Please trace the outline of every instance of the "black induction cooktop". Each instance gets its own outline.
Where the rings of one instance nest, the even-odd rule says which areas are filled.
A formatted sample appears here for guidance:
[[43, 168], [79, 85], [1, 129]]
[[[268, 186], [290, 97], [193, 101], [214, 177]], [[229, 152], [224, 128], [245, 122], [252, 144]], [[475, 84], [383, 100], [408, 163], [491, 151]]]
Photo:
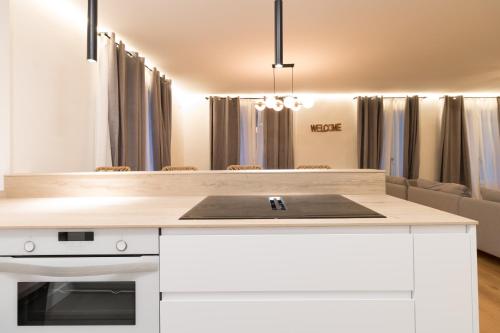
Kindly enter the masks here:
[[283, 196], [261, 195], [253, 196], [208, 196], [180, 218], [182, 220], [215, 219], [303, 219], [326, 218], [384, 218], [386, 217], [370, 209], [340, 195], [287, 195]]

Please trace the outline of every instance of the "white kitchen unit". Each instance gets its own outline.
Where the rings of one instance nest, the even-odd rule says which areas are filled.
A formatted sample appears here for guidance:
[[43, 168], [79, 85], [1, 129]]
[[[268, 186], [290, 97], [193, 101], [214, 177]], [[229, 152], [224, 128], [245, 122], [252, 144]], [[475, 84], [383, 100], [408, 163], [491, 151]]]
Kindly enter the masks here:
[[440, 333], [444, 332], [465, 333], [478, 333], [476, 261], [475, 250], [475, 226], [452, 225], [448, 226], [365, 226], [306, 228], [163, 228], [160, 240], [160, 289], [162, 296], [160, 311], [162, 333], [239, 333], [287, 333], [332, 332], [355, 333], [368, 332], [379, 333]]
[[[118, 268], [127, 272], [100, 276], [82, 275], [84, 282], [105, 282], [136, 281], [136, 292], [141, 295], [136, 314], [137, 326], [130, 325], [127, 332], [193, 333], [399, 333], [479, 333], [475, 233], [476, 221], [385, 195], [385, 176], [384, 171], [354, 171], [297, 172], [291, 171], [256, 172], [144, 173], [17, 176], [8, 178], [7, 199], [0, 200], [0, 240], [6, 247], [4, 256], [25, 256], [25, 241], [35, 241], [35, 252], [49, 257], [61, 246], [63, 256], [76, 257], [83, 253], [78, 243], [59, 244], [52, 231], [91, 230], [99, 244], [86, 243], [84, 251], [106, 266], [106, 272]], [[1, 258], [7, 265], [0, 269], [1, 286], [10, 290], [8, 299], [0, 299], [0, 304], [10, 311], [8, 317], [0, 310], [0, 332], [5, 319], [18, 332], [29, 332], [28, 328], [16, 324], [15, 282], [65, 282], [67, 278], [49, 279], [44, 277], [27, 275], [30, 281], [8, 271], [18, 258]], [[47, 258], [50, 271], [61, 272], [65, 269], [56, 265], [87, 265], [86, 257], [64, 262]], [[49, 238], [35, 240], [32, 231], [45, 229]], [[330, 193], [343, 193], [342, 198], [332, 198], [328, 205], [321, 204]], [[128, 270], [138, 266], [143, 270], [145, 264], [152, 269], [136, 274]], [[92, 332], [123, 331], [119, 325]], [[255, 200], [247, 195], [257, 195], [265, 199], [254, 206]], [[296, 198], [297, 194], [312, 195], [316, 198]], [[76, 332], [72, 326], [60, 332]], [[143, 320], [142, 313], [156, 320]], [[365, 215], [366, 208], [377, 214]], [[323, 215], [327, 208], [334, 215]], [[130, 263], [130, 267], [123, 267], [123, 260]], [[154, 261], [145, 263], [139, 257]], [[25, 258], [29, 265], [33, 258]]]

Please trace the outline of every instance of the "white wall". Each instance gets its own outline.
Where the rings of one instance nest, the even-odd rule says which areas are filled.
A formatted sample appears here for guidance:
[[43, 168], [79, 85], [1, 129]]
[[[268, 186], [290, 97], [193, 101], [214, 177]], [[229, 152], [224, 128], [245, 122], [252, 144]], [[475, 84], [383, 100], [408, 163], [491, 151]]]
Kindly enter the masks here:
[[[86, 60], [86, 0], [16, 0], [11, 2], [12, 29], [11, 33], [12, 45], [12, 130], [10, 135], [12, 150], [12, 173], [34, 172], [56, 172], [89, 171], [94, 168], [94, 112], [96, 104], [97, 72], [97, 64], [89, 64]], [[210, 169], [209, 119], [208, 102], [200, 95], [194, 95], [182, 89], [176, 89], [174, 80], [172, 156], [175, 165], [193, 165], [203, 169]], [[8, 142], [9, 134], [2, 129], [1, 135], [6, 137], [1, 143]], [[7, 21], [2, 18], [1, 24]]]
[[0, 84], [0, 191], [3, 191], [4, 186], [3, 175], [10, 172], [10, 85], [11, 74], [10, 53], [10, 17], [9, 0], [0, 0]]
[[203, 95], [194, 94], [190, 94], [174, 87], [172, 92], [173, 94], [173, 112], [172, 116], [173, 120], [172, 129], [172, 165], [183, 166], [195, 166], [202, 170], [206, 170], [210, 169], [210, 127], [209, 104]]
[[[343, 97], [341, 98], [327, 98], [317, 99], [313, 108], [308, 110], [304, 109], [294, 113], [294, 125], [295, 165], [320, 164], [327, 164], [334, 168], [357, 168], [357, 140], [356, 136], [357, 130], [357, 118], [356, 105], [350, 97]], [[332, 132], [318, 133], [311, 132], [310, 125], [315, 124], [329, 124], [331, 123], [342, 123], [342, 131], [338, 132]]]
[[[10, 170], [14, 172], [55, 172], [92, 170], [94, 165], [94, 117], [97, 70], [96, 64], [88, 64], [85, 58], [86, 32], [86, 0], [34, 0], [10, 1], [10, 44], [9, 39], [9, 0], [0, 0], [0, 73], [8, 73], [10, 68], [12, 76], [0, 74], [0, 174]], [[349, 97], [320, 97], [313, 109], [301, 111], [295, 114], [295, 164], [328, 164], [336, 168], [355, 168], [357, 164], [356, 155], [356, 117], [355, 102]], [[176, 87], [174, 78], [173, 98], [172, 159], [174, 165], [194, 165], [201, 169], [210, 169], [209, 113], [208, 104], [203, 95], [193, 94]], [[438, 174], [440, 104], [438, 100], [428, 99], [421, 103], [421, 178], [436, 179]], [[343, 132], [311, 133], [310, 124], [342, 122]]]
[[93, 150], [93, 120], [95, 104], [95, 85], [97, 77], [97, 66], [86, 62], [86, 16], [84, 16], [87, 0], [15, 0], [11, 2], [12, 52], [12, 126], [11, 130], [12, 150], [12, 172], [55, 172], [92, 170], [94, 157]]
[[[335, 168], [357, 168], [357, 114], [355, 101], [347, 97], [337, 97], [332, 99], [319, 99], [312, 110], [304, 110], [296, 113], [295, 132], [295, 164], [328, 164]], [[442, 103], [438, 98], [427, 98], [420, 101], [420, 136], [421, 140], [420, 157], [420, 178], [437, 180], [439, 176], [440, 130]], [[312, 133], [309, 128], [310, 124], [317, 123], [336, 123], [341, 122], [343, 126], [343, 132], [321, 133]]]
[[[357, 121], [356, 102], [349, 96], [318, 97], [313, 108], [309, 110], [302, 110], [294, 114], [294, 125], [295, 165], [310, 164], [327, 164], [335, 168], [357, 168]], [[183, 92], [178, 94], [174, 89], [173, 131], [172, 146], [173, 144], [172, 160], [174, 165], [192, 165], [202, 169], [210, 169], [209, 114], [209, 105], [202, 95], [190, 95]], [[437, 180], [439, 172], [440, 117], [442, 105], [438, 99], [429, 98], [421, 100], [420, 107], [421, 159], [420, 174], [421, 178]], [[342, 132], [314, 133], [310, 130], [310, 124], [327, 124], [330, 123], [342, 123]]]
[[[295, 164], [327, 164], [337, 168], [357, 168], [356, 149], [356, 115], [355, 104], [351, 98], [336, 99], [326, 98], [317, 100], [313, 109], [300, 111], [294, 114], [295, 148]], [[203, 95], [191, 95], [183, 93], [177, 94], [174, 89], [173, 131], [172, 146], [173, 146], [172, 159], [174, 165], [192, 165], [202, 169], [210, 169], [210, 144], [209, 105]], [[336, 123], [340, 121], [343, 125], [343, 132], [323, 133], [311, 133], [309, 125], [319, 123]]]

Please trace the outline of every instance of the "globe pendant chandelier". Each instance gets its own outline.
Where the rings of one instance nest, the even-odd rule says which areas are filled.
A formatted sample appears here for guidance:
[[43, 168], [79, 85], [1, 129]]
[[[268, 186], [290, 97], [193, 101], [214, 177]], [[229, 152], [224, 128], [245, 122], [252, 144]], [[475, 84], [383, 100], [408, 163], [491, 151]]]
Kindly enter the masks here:
[[294, 95], [294, 64], [282, 64], [281, 68], [291, 69], [291, 84], [292, 88], [291, 90], [291, 94], [284, 96], [278, 96], [276, 93], [276, 68], [280, 68], [273, 64], [273, 73], [274, 91], [273, 95], [267, 96], [260, 100], [255, 103], [255, 109], [258, 111], [263, 111], [267, 108], [272, 109], [276, 111], [282, 111], [285, 107], [290, 109], [293, 111], [298, 111], [304, 108], [309, 109], [314, 106], [314, 101], [312, 98], [304, 96], [299, 97]]
[[[285, 107], [297, 112], [303, 108], [311, 108], [314, 104], [314, 100], [308, 97], [298, 97], [294, 95], [294, 64], [283, 64], [283, 7], [282, 0], [275, 0], [275, 62], [272, 66], [273, 70], [273, 75], [274, 91], [273, 95], [264, 97], [263, 99], [256, 102], [255, 107], [257, 111], [262, 111], [268, 108], [277, 111], [282, 111]], [[286, 96], [277, 96], [276, 91], [276, 69], [291, 69], [291, 94]]]

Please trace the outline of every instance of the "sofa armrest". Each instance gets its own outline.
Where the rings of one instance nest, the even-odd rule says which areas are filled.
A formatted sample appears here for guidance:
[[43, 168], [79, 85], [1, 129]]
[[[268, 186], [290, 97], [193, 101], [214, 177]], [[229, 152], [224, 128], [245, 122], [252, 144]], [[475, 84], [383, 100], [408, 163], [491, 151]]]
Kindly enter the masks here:
[[390, 183], [386, 183], [386, 194], [402, 199], [407, 200], [408, 187], [406, 185], [402, 185]]
[[467, 198], [463, 198], [460, 202], [459, 207], [459, 215], [478, 221], [479, 223], [477, 230], [477, 245], [478, 249], [493, 255], [500, 257], [500, 203], [490, 201]]

